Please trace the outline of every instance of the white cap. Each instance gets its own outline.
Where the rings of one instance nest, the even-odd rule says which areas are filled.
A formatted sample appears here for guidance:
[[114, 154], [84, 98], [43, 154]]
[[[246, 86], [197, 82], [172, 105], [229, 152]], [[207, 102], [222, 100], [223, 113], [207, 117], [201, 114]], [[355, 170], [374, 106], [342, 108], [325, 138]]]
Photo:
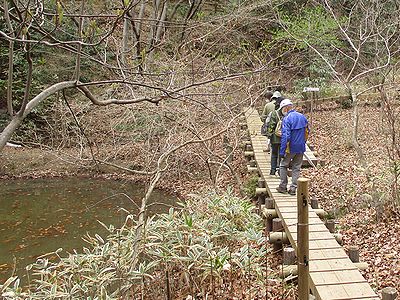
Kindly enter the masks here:
[[272, 96], [271, 99], [276, 98], [282, 97], [281, 93], [279, 91], [275, 91]]
[[293, 104], [290, 99], [285, 99], [280, 102], [280, 106], [279, 109], [281, 109], [286, 106], [293, 105]]

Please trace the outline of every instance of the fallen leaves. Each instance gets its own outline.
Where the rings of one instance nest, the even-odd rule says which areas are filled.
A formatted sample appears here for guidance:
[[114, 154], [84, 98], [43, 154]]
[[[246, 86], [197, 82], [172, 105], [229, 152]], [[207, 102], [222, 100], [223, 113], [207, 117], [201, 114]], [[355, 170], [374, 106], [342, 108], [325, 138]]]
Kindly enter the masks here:
[[[360, 248], [360, 260], [369, 263], [369, 268], [363, 274], [372, 286], [379, 290], [387, 286], [395, 287], [400, 293], [400, 256], [400, 216], [383, 205], [389, 194], [389, 183], [386, 179], [388, 164], [384, 138], [376, 128], [382, 122], [379, 107], [361, 107], [360, 112], [360, 128], [359, 134], [361, 146], [366, 157], [373, 178], [369, 182], [364, 170], [358, 166], [357, 156], [350, 143], [351, 111], [342, 109], [314, 112], [314, 136], [313, 142], [321, 157], [326, 161], [326, 165], [315, 170], [308, 170], [303, 173], [312, 178], [311, 194], [318, 198], [321, 207], [328, 211], [332, 211], [339, 223], [339, 230], [343, 237], [345, 246], [356, 245]], [[380, 217], [380, 210], [384, 211]]]

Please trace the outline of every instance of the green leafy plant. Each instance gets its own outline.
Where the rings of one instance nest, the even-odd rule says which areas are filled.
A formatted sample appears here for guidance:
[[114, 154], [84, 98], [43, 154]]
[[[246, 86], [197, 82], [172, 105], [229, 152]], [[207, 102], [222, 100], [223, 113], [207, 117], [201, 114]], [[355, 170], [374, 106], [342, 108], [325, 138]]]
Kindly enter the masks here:
[[250, 198], [255, 198], [256, 196], [256, 190], [258, 183], [258, 176], [251, 176], [253, 177], [249, 177], [245, 183], [243, 188], [246, 195], [247, 196]]
[[[120, 230], [112, 226], [103, 226], [110, 232], [106, 238], [98, 235], [84, 237], [89, 246], [83, 249], [83, 253], [71, 253], [66, 257], [61, 256], [61, 249], [43, 256], [27, 268], [34, 280], [28, 288], [20, 288], [18, 278], [12, 277], [0, 286], [1, 295], [6, 299], [21, 299], [25, 298], [44, 299], [63, 297], [101, 299], [115, 299], [126, 296], [133, 291], [150, 294], [157, 299], [157, 285], [162, 289], [164, 275], [169, 276], [167, 270], [173, 270], [176, 277], [182, 275], [193, 289], [199, 291], [199, 287], [208, 288], [209, 279], [222, 278], [227, 271], [237, 280], [241, 278], [247, 280], [249, 275], [256, 280], [262, 280], [264, 259], [266, 254], [265, 239], [262, 233], [262, 219], [253, 212], [253, 207], [247, 199], [237, 198], [229, 191], [221, 196], [213, 192], [191, 198], [178, 210], [171, 208], [169, 212], [148, 219], [145, 228], [145, 234], [139, 242], [136, 238], [133, 216], [128, 216], [125, 224]], [[134, 253], [132, 243], [140, 242], [139, 253]], [[146, 290], [147, 284], [152, 286]]]

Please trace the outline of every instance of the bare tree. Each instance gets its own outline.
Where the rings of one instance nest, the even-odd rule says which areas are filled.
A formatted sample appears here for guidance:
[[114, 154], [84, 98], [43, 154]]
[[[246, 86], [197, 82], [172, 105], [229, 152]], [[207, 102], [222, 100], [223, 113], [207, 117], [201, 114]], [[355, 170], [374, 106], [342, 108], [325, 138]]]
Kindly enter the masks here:
[[[359, 108], [359, 96], [372, 87], [365, 88], [364, 84], [369, 76], [376, 76], [383, 70], [388, 70], [391, 66], [393, 57], [398, 54], [399, 50], [398, 44], [399, 40], [398, 28], [399, 20], [399, 8], [395, 1], [387, 1], [381, 2], [362, 0], [355, 3], [339, 3], [329, 0], [315, 1], [315, 6], [309, 9], [308, 13], [296, 20], [286, 17], [282, 17], [282, 13], [278, 12], [279, 22], [290, 38], [305, 45], [315, 53], [320, 60], [330, 71], [331, 76], [344, 87], [350, 96], [353, 109], [352, 143], [368, 178], [370, 176], [367, 161], [358, 140]], [[318, 17], [312, 15], [318, 12]]]

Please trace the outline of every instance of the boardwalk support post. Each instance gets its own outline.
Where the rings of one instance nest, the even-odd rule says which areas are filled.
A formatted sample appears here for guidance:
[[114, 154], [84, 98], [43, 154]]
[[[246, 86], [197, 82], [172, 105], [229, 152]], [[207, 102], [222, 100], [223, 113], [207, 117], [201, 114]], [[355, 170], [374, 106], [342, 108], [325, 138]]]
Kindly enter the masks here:
[[[266, 198], [265, 201], [265, 208], [268, 209], [274, 209], [275, 205], [274, 200], [271, 198]], [[266, 231], [268, 232], [271, 232], [272, 230], [272, 218], [265, 218], [266, 222], [265, 220]]]
[[308, 213], [308, 206], [309, 198], [308, 187], [310, 180], [306, 178], [299, 178], [298, 181], [297, 202], [298, 210], [297, 239], [298, 243], [297, 247], [298, 267], [298, 294], [300, 300], [308, 300], [309, 294], [309, 236]]
[[311, 207], [314, 209], [319, 209], [319, 205], [318, 200], [316, 197], [312, 197], [311, 200]]
[[[274, 218], [272, 221], [272, 231], [282, 238], [284, 237], [283, 227], [283, 223], [281, 219], [279, 218]], [[273, 251], [276, 252], [281, 251], [282, 249], [282, 241], [278, 242], [280, 243], [273, 243]]]
[[285, 247], [283, 250], [283, 265], [293, 265], [295, 262], [296, 258], [295, 254], [295, 250], [291, 247]]
[[[266, 196], [265, 194], [259, 194], [258, 197], [258, 205], [260, 206], [265, 204], [265, 200]], [[261, 188], [266, 188], [266, 183], [265, 179], [264, 179], [260, 177], [258, 180], [258, 187]]]
[[348, 253], [350, 260], [354, 263], [356, 263], [360, 262], [359, 257], [359, 248], [356, 246], [350, 246], [348, 249]]
[[389, 287], [385, 287], [387, 288], [382, 289], [382, 300], [393, 300], [397, 299], [397, 290], [395, 288]]
[[335, 231], [335, 220], [330, 219], [326, 221], [325, 224], [328, 229], [330, 233], [334, 233]]

